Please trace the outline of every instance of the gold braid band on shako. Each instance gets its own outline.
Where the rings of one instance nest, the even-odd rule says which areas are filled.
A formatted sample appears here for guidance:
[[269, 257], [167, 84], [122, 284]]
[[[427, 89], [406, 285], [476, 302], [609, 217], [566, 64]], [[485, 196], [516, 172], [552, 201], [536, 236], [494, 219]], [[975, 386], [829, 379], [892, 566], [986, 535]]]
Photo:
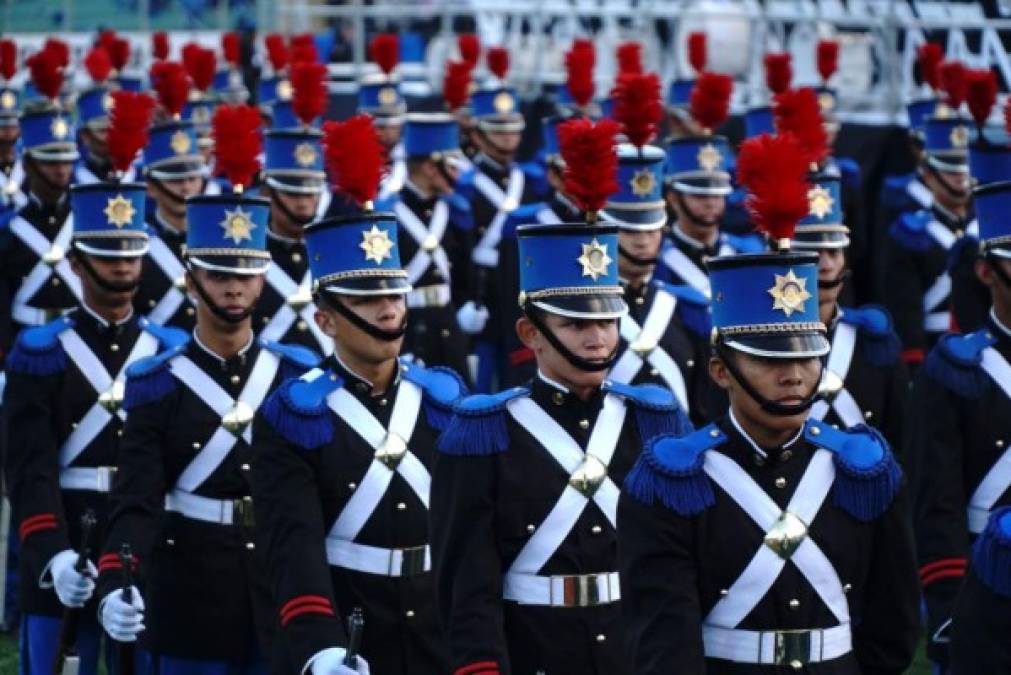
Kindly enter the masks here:
[[981, 248], [985, 251], [995, 247], [1011, 244], [1011, 234], [1006, 236], [993, 237], [984, 241]]
[[318, 288], [331, 283], [351, 279], [374, 278], [407, 278], [407, 274], [406, 270], [400, 269], [391, 269], [369, 270], [355, 270], [347, 271], [326, 275], [321, 277], [314, 282], [314, 286]]
[[553, 288], [536, 291], [526, 292], [521, 292], [519, 296], [519, 302], [522, 306], [527, 301], [535, 301], [547, 298], [556, 297], [588, 296], [607, 295], [620, 295], [624, 292], [620, 286], [603, 286], [599, 287], [569, 287]]
[[126, 230], [120, 231], [104, 231], [84, 232], [74, 235], [74, 240], [101, 239], [128, 239], [132, 238], [139, 239], [149, 239], [149, 235], [145, 232]]
[[802, 224], [797, 226], [796, 231], [804, 233], [817, 233], [821, 232], [832, 233], [837, 232], [846, 234], [850, 234], [850, 228], [842, 223], [828, 223], [830, 224], [808, 225]]
[[210, 256], [229, 256], [234, 257], [257, 258], [269, 260], [271, 257], [269, 252], [265, 251], [246, 249], [220, 248], [190, 248], [185, 251], [185, 257]]
[[821, 321], [815, 322], [781, 323], [744, 325], [719, 328], [714, 328], [714, 335], [732, 336], [739, 335], [790, 333], [809, 331], [827, 332], [826, 326]]

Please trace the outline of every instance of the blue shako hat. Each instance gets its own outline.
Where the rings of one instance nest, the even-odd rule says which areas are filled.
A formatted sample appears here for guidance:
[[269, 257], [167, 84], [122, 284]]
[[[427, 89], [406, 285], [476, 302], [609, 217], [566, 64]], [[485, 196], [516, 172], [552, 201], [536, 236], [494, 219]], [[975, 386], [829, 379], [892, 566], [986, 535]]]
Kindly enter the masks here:
[[746, 111], [744, 115], [745, 133], [745, 138], [752, 138], [764, 134], [775, 134], [774, 112], [770, 106], [760, 106]]
[[115, 183], [109, 182], [72, 186], [70, 190], [70, 206], [74, 216], [73, 229], [73, 247], [87, 254], [100, 257], [140, 257], [147, 253], [149, 239], [145, 222], [146, 186], [141, 183]]
[[560, 116], [550, 116], [542, 119], [542, 151], [545, 162], [551, 164], [562, 167], [564, 166], [564, 160], [561, 155], [560, 143], [558, 136], [558, 125], [572, 118]]
[[310, 270], [314, 281], [314, 292], [324, 291], [339, 294], [366, 296], [375, 295], [406, 294], [412, 289], [401, 263], [397, 234], [398, 224], [394, 213], [363, 212], [325, 219], [308, 225], [304, 232]]
[[77, 115], [79, 124], [88, 128], [101, 129], [107, 128], [109, 124], [109, 117], [113, 104], [112, 91], [107, 85], [97, 85], [86, 90], [79, 95], [76, 102]]
[[9, 86], [0, 86], [0, 127], [16, 126], [18, 123], [21, 99], [19, 92]]
[[358, 93], [358, 111], [373, 116], [375, 126], [398, 126], [402, 124], [406, 110], [406, 104], [399, 90], [399, 82], [397, 78], [389, 76], [383, 73], [371, 73], [360, 79]]
[[666, 159], [666, 173], [670, 187], [679, 192], [694, 195], [704, 195], [727, 196], [732, 190], [729, 162], [732, 151], [726, 138], [718, 135], [707, 135], [673, 139], [668, 143]]
[[520, 272], [519, 304], [523, 308], [533, 307], [551, 313], [579, 319], [607, 319], [622, 317], [627, 311], [618, 275], [618, 228], [612, 225], [569, 223], [556, 225], [524, 225], [517, 229]]
[[264, 171], [267, 185], [276, 190], [304, 194], [318, 194], [323, 191], [325, 175], [323, 165], [322, 132], [313, 129], [293, 130], [271, 130], [264, 133], [265, 161]]
[[199, 93], [193, 93], [185, 104], [182, 111], [182, 119], [192, 123], [197, 134], [199, 147], [208, 147], [213, 145], [213, 140], [210, 135], [216, 104], [209, 98]]
[[615, 224], [622, 230], [647, 231], [663, 228], [667, 220], [666, 203], [663, 196], [663, 173], [666, 154], [656, 146], [646, 145], [641, 148], [624, 142], [618, 146], [618, 172], [617, 179], [619, 190], [610, 197], [600, 215], [602, 221]]
[[269, 253], [266, 249], [266, 234], [270, 208], [268, 199], [235, 194], [222, 195], [203, 195], [187, 198], [186, 205], [187, 237], [185, 255], [187, 263], [209, 270], [246, 275], [264, 273], [271, 262]]
[[925, 144], [924, 149], [928, 165], [940, 171], [964, 173], [968, 173], [967, 150], [971, 137], [971, 132], [965, 120], [957, 116], [935, 116], [927, 119], [924, 129]]
[[498, 80], [492, 80], [471, 95], [472, 116], [476, 120], [478, 128], [484, 131], [496, 132], [521, 132], [525, 127], [525, 120], [520, 109], [519, 98], [514, 90], [505, 86]]
[[21, 141], [25, 152], [39, 161], [60, 162], [76, 162], [79, 158], [73, 125], [68, 115], [61, 110], [51, 107], [23, 113], [20, 119], [21, 131]]
[[[276, 130], [302, 129], [306, 127], [296, 115], [290, 98], [276, 100], [270, 105], [265, 108], [269, 111], [270, 123], [270, 128]], [[321, 118], [316, 118], [311, 125], [312, 129], [320, 127]]]
[[979, 230], [979, 236], [982, 253], [995, 255], [1004, 258], [1011, 258], [1011, 187], [1011, 181], [1006, 180], [978, 187], [974, 191], [974, 203]]
[[290, 81], [286, 77], [276, 74], [275, 75], [261, 78], [257, 87], [258, 95], [257, 100], [258, 104], [265, 113], [270, 114], [272, 104], [279, 100], [283, 101], [290, 100], [292, 93], [292, 89]]
[[671, 112], [687, 114], [688, 109], [695, 84], [695, 78], [691, 79], [676, 79], [671, 82], [667, 90], [666, 104], [669, 111]]
[[146, 176], [159, 180], [176, 180], [194, 176], [203, 176], [206, 171], [206, 162], [200, 152], [196, 132], [192, 122], [184, 121], [170, 121], [155, 126], [150, 130], [148, 143], [143, 152], [144, 171]]
[[843, 220], [840, 177], [822, 174], [811, 177], [811, 187], [808, 192], [809, 213], [796, 226], [793, 239], [793, 248], [805, 250], [815, 250], [845, 248], [849, 246], [849, 228], [845, 225]]
[[819, 318], [818, 303], [818, 255], [813, 252], [783, 252], [716, 257], [707, 262], [711, 286], [714, 339], [733, 349], [757, 356], [771, 358], [805, 358], [826, 355], [831, 347], [826, 337], [826, 328]]
[[462, 155], [459, 136], [459, 125], [455, 117], [448, 113], [410, 113], [406, 117], [403, 135], [404, 150], [406, 159], [416, 159], [429, 158], [438, 160], [446, 157]]
[[927, 120], [934, 115], [938, 107], [938, 99], [931, 97], [915, 100], [910, 102], [906, 105], [906, 109], [908, 120], [908, 126], [910, 137], [921, 145], [924, 143], [924, 128]]
[[241, 71], [229, 65], [228, 67], [216, 71], [212, 85], [218, 100], [227, 104], [243, 104], [248, 100], [249, 96]]
[[1003, 144], [999, 145], [986, 142], [977, 142], [970, 145], [968, 152], [968, 158], [969, 172], [974, 184], [978, 186], [1011, 180], [1011, 148]]

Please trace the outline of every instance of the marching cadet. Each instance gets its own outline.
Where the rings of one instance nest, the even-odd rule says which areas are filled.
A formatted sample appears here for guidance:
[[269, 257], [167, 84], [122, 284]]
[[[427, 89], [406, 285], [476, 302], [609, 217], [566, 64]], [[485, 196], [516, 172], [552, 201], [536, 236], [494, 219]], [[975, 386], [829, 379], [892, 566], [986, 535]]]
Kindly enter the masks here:
[[911, 366], [917, 366], [922, 362], [926, 352], [943, 333], [949, 329], [951, 321], [950, 300], [951, 280], [946, 268], [947, 252], [963, 234], [970, 220], [970, 190], [966, 150], [969, 132], [964, 120], [956, 116], [936, 117], [927, 120], [925, 128], [925, 150], [922, 164], [924, 181], [934, 197], [930, 208], [900, 215], [889, 228], [888, 281], [885, 287], [884, 301], [895, 320], [895, 325], [903, 346], [902, 359]]
[[[128, 370], [124, 407], [128, 412], [120, 462], [112, 490], [113, 508], [98, 570], [99, 621], [116, 642], [133, 642], [141, 632], [157, 673], [169, 675], [198, 672], [212, 674], [265, 674], [273, 620], [263, 558], [254, 541], [251, 484], [253, 414], [275, 384], [314, 366], [318, 359], [304, 348], [262, 341], [255, 338], [250, 320], [270, 261], [265, 245], [269, 206], [267, 200], [237, 194], [192, 197], [187, 200], [186, 290], [198, 297], [196, 327], [188, 343], [132, 365]], [[256, 130], [244, 126], [250, 120], [260, 123], [255, 109], [222, 107], [216, 112], [215, 133], [220, 142], [230, 127], [236, 134], [227, 145], [230, 149], [238, 138], [246, 139], [245, 158], [223, 157], [220, 144], [217, 160], [228, 165], [232, 185], [248, 185], [258, 149], [250, 140]], [[125, 543], [130, 546], [144, 587], [144, 598], [136, 587], [123, 588], [123, 566], [117, 554]]]
[[488, 308], [476, 306], [470, 294], [471, 219], [469, 203], [455, 192], [458, 159], [462, 157], [457, 120], [449, 113], [414, 113], [407, 115], [404, 127], [404, 152], [407, 164], [407, 176], [404, 186], [392, 202], [380, 202], [379, 208], [394, 212], [399, 225], [398, 240], [411, 289], [404, 297], [411, 314], [402, 351], [427, 366], [447, 366], [461, 374], [467, 375], [468, 336], [482, 332], [488, 317]]
[[[630, 673], [619, 610], [615, 516], [618, 487], [647, 438], [664, 431], [686, 432], [691, 426], [670, 391], [654, 386], [632, 386], [608, 382], [606, 372], [614, 363], [619, 341], [618, 321], [626, 310], [617, 271], [617, 227], [598, 224], [526, 225], [518, 229], [522, 316], [515, 328], [536, 357], [538, 372], [527, 386], [462, 399], [441, 441], [431, 489], [431, 525], [440, 614], [447, 632], [452, 670], [457, 675], [484, 673]], [[585, 184], [587, 205], [598, 209], [606, 198], [599, 185]], [[600, 160], [613, 153], [613, 127], [596, 139], [602, 141]]]
[[407, 106], [401, 93], [399, 77], [394, 73], [399, 61], [399, 39], [393, 32], [375, 35], [369, 46], [369, 54], [378, 67], [380, 71], [367, 74], [359, 81], [358, 96], [358, 112], [371, 115], [382, 144], [386, 150], [387, 170], [381, 184], [378, 199], [384, 201], [393, 197], [403, 188], [407, 173], [402, 140], [402, 132]]
[[869, 427], [840, 430], [808, 417], [817, 389], [828, 344], [815, 300], [818, 273], [816, 255], [787, 250], [793, 226], [807, 211], [806, 157], [791, 136], [772, 138], [764, 135], [743, 144], [738, 167], [752, 196], [753, 217], [780, 247], [777, 253], [716, 258], [709, 262], [713, 294], [713, 350], [709, 374], [730, 396], [730, 411], [722, 420], [682, 437], [669, 434], [653, 438], [626, 479], [618, 507], [623, 615], [629, 636], [633, 671], [642, 675], [679, 671], [717, 674], [803, 672], [815, 674], [902, 673], [912, 660], [917, 639], [917, 584], [901, 472], [886, 442]]
[[807, 194], [808, 212], [797, 225], [793, 242], [794, 248], [818, 253], [818, 301], [819, 319], [827, 328], [831, 349], [828, 355], [820, 388], [822, 399], [812, 405], [811, 417], [845, 429], [866, 423], [880, 430], [891, 447], [902, 450], [901, 435], [908, 382], [907, 372], [900, 358], [901, 347], [889, 314], [884, 308], [874, 305], [853, 308], [840, 306], [839, 297], [849, 273], [848, 262], [849, 230], [843, 218], [840, 178], [822, 174], [810, 177], [812, 185]]
[[928, 656], [943, 668], [946, 663], [953, 600], [965, 574], [968, 546], [983, 530], [994, 507], [1011, 504], [1011, 471], [1008, 466], [1011, 437], [1011, 328], [1011, 233], [1006, 212], [1011, 201], [1011, 182], [1000, 182], [977, 188], [975, 197], [980, 234], [980, 256], [975, 268], [980, 281], [990, 289], [992, 304], [987, 325], [971, 334], [944, 336], [930, 354], [913, 386], [909, 410], [916, 410], [916, 423], [907, 425], [909, 466], [914, 480], [914, 526], [917, 536], [920, 570], [927, 615]]
[[[104, 47], [96, 46], [86, 56], [83, 62], [93, 80], [93, 85], [78, 95], [76, 101], [79, 146], [82, 152], [82, 160], [75, 168], [73, 181], [74, 185], [95, 183], [109, 179], [114, 173], [108, 145], [108, 132], [112, 100], [112, 90], [106, 81], [110, 73], [112, 64]], [[130, 181], [134, 180], [135, 172], [132, 166], [123, 176], [123, 180]]]
[[[81, 673], [94, 674], [97, 668], [100, 631], [91, 599], [96, 571], [92, 555], [83, 572], [77, 570], [78, 553], [99, 548], [109, 512], [108, 494], [118, 461], [124, 415], [122, 405], [125, 371], [132, 363], [185, 341], [185, 333], [160, 327], [134, 314], [130, 299], [138, 284], [148, 240], [143, 219], [145, 187], [141, 184], [94, 183], [72, 188], [70, 200], [75, 223], [69, 264], [82, 281], [82, 305], [48, 325], [23, 330], [5, 363], [9, 379], [3, 407], [10, 420], [5, 471], [21, 542], [19, 599], [23, 615], [20, 659], [24, 673], [51, 673], [59, 650], [63, 608], [83, 608], [76, 649], [81, 658]], [[82, 540], [82, 515], [90, 509], [97, 517], [90, 544]]]
[[17, 71], [17, 54], [16, 43], [9, 39], [1, 39], [0, 44], [0, 79], [3, 83], [0, 87], [0, 221], [6, 217], [2, 214], [20, 210], [27, 203], [27, 198], [21, 187], [25, 179], [24, 168], [19, 155], [18, 141], [20, 136], [19, 114], [20, 108], [20, 93], [10, 83]]

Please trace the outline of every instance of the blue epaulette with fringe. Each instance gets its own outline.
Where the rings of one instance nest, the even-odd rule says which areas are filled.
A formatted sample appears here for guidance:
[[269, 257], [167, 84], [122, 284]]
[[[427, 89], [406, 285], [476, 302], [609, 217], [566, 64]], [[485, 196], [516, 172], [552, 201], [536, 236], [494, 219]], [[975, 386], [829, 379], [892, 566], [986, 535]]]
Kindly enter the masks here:
[[448, 367], [434, 367], [424, 368], [413, 363], [401, 363], [401, 368], [404, 379], [413, 383], [423, 390], [423, 408], [429, 425], [438, 431], [445, 431], [452, 418], [455, 404], [469, 393], [461, 376]]
[[768, 248], [765, 240], [761, 235], [755, 234], [733, 234], [728, 232], [721, 234], [725, 240], [737, 253], [744, 254], [765, 252]]
[[526, 178], [527, 184], [532, 186], [533, 190], [533, 194], [537, 195], [538, 199], [545, 196], [550, 190], [545, 168], [535, 161], [521, 163], [519, 166]]
[[123, 404], [123, 408], [128, 411], [136, 408], [162, 399], [176, 389], [176, 381], [169, 368], [171, 360], [184, 352], [186, 348], [186, 343], [182, 343], [152, 356], [134, 362], [126, 369], [126, 384]]
[[916, 173], [908, 173], [897, 175], [889, 175], [884, 178], [880, 194], [880, 200], [884, 206], [892, 210], [907, 210], [912, 207], [913, 202], [908, 196], [906, 191], [909, 184], [914, 177]]
[[926, 373], [936, 382], [958, 395], [967, 398], [978, 398], [988, 385], [990, 378], [981, 367], [983, 350], [996, 344], [996, 338], [985, 328], [965, 335], [949, 334], [942, 336], [928, 355], [923, 366]]
[[73, 320], [64, 315], [43, 326], [27, 328], [20, 332], [13, 348], [7, 356], [5, 362], [5, 368], [8, 372], [34, 376], [49, 376], [63, 371], [66, 367], [68, 360], [59, 338], [60, 334], [74, 326]]
[[655, 282], [658, 287], [674, 296], [677, 301], [675, 308], [675, 312], [685, 327], [698, 337], [708, 340], [712, 329], [712, 318], [709, 298], [698, 290], [686, 284], [670, 284], [660, 281]]
[[993, 510], [984, 530], [973, 544], [972, 566], [977, 575], [984, 584], [996, 593], [1006, 598], [1011, 598], [1011, 507], [1006, 506]]
[[935, 242], [927, 231], [926, 227], [934, 218], [929, 210], [920, 210], [915, 212], [906, 212], [899, 215], [889, 228], [889, 233], [892, 239], [906, 249], [918, 252], [927, 251]]
[[280, 371], [283, 377], [297, 377], [319, 365], [321, 360], [320, 356], [313, 350], [305, 346], [281, 343], [273, 341], [261, 340], [260, 344], [262, 348], [267, 350], [278, 356], [281, 360]]
[[822, 422], [809, 420], [805, 423], [804, 438], [812, 444], [832, 452], [836, 471], [832, 492], [833, 503], [856, 519], [866, 523], [872, 521], [889, 508], [901, 484], [902, 472], [887, 443], [877, 430], [865, 425], [857, 425], [842, 431]]
[[438, 442], [438, 450], [444, 454], [458, 456], [488, 456], [503, 452], [507, 449], [509, 440], [506, 419], [506, 407], [509, 401], [522, 396], [528, 396], [530, 392], [527, 387], [515, 387], [495, 394], [478, 394], [465, 397], [458, 401], [453, 409], [453, 416]]
[[537, 215], [540, 210], [547, 207], [547, 204], [543, 202], [536, 202], [520, 206], [510, 213], [503, 225], [502, 232], [502, 239], [515, 239], [517, 229], [519, 226], [538, 222]]
[[629, 385], [606, 380], [602, 386], [602, 391], [620, 396], [633, 408], [640, 437], [644, 445], [651, 438], [664, 434], [673, 434], [682, 435], [690, 432], [693, 428], [688, 418], [669, 389], [655, 384]]
[[884, 307], [877, 305], [866, 305], [859, 308], [843, 308], [840, 321], [858, 328], [861, 339], [859, 343], [861, 351], [870, 364], [877, 367], [885, 367], [893, 365], [899, 360], [901, 352], [901, 342], [895, 331], [890, 314]]
[[626, 477], [623, 489], [629, 496], [647, 505], [652, 505], [658, 502], [682, 517], [691, 517], [700, 514], [715, 503], [715, 495], [711, 481], [704, 471], [704, 459], [705, 453], [722, 445], [728, 438], [714, 423], [704, 428], [686, 435], [666, 434], [653, 438], [647, 443], [632, 469]]
[[191, 333], [175, 327], [159, 325], [149, 320], [145, 317], [140, 317], [140, 325], [143, 330], [156, 338], [163, 349], [170, 349], [187, 344], [191, 337]]
[[474, 220], [473, 211], [469, 202], [463, 195], [455, 191], [442, 197], [446, 204], [449, 210], [449, 219], [451, 224], [459, 230], [470, 231], [474, 229]]
[[298, 377], [285, 380], [261, 405], [259, 412], [280, 436], [301, 449], [314, 450], [326, 444], [333, 438], [334, 427], [327, 403], [327, 395], [343, 386], [343, 380], [331, 370], [315, 368]]

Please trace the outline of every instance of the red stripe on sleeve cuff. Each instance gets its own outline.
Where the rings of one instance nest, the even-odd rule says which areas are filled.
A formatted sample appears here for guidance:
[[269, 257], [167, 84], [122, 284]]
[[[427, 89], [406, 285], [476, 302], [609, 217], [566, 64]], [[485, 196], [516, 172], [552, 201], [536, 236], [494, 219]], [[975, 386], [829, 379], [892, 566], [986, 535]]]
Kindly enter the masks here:
[[31, 534], [35, 532], [49, 530], [57, 529], [57, 523], [55, 514], [51, 513], [43, 513], [27, 518], [22, 521], [19, 527], [19, 538], [23, 541]]
[[925, 353], [923, 349], [908, 349], [901, 352], [901, 361], [907, 364], [914, 365], [922, 363], [925, 357]]
[[944, 578], [959, 577], [964, 576], [967, 563], [966, 558], [949, 558], [935, 561], [922, 566], [919, 571], [921, 585], [924, 586]]
[[308, 595], [304, 596], [299, 596], [287, 602], [280, 610], [280, 617], [282, 627], [287, 625], [290, 621], [299, 616], [306, 614], [313, 614], [329, 616], [336, 616], [330, 600], [323, 596], [317, 596]]
[[477, 662], [461, 667], [454, 671], [454, 675], [499, 675], [499, 670], [497, 662], [491, 661], [485, 661], [483, 662]]

